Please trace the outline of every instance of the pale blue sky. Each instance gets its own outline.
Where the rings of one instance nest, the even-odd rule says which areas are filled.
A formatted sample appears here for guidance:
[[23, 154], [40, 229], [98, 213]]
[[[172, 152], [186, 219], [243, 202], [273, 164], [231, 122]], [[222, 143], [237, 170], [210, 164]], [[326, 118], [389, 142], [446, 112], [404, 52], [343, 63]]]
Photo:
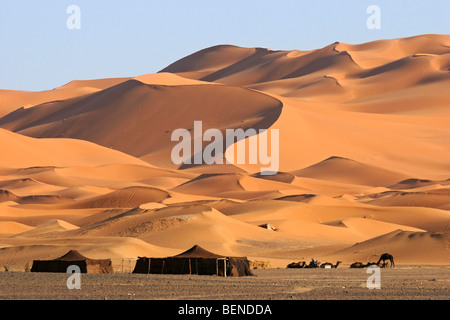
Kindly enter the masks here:
[[[0, 0], [0, 89], [31, 90], [53, 89], [72, 80], [132, 76], [156, 72], [173, 62], [198, 50], [218, 44], [230, 44], [248, 47], [265, 47], [277, 50], [303, 50], [319, 48], [337, 41], [348, 43], [360, 43], [379, 39], [404, 37], [427, 33], [450, 34], [450, 0], [431, 0], [427, 1], [411, 0], [318, 0], [314, 1], [294, 0], [230, 0], [226, 1], [208, 0], [128, 0]], [[366, 27], [367, 7], [373, 4], [381, 8], [381, 30], [371, 30]], [[65, 24], [69, 15], [65, 12], [69, 5], [78, 5], [81, 10], [81, 30], [69, 30]]]

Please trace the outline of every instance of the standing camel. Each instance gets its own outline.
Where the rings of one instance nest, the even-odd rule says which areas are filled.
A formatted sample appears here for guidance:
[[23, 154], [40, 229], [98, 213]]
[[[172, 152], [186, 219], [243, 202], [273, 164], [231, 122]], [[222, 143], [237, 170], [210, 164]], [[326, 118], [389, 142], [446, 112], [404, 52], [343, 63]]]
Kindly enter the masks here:
[[380, 262], [383, 261], [383, 268], [386, 264], [386, 261], [389, 260], [390, 262], [390, 268], [395, 267], [394, 260], [392, 255], [388, 253], [383, 253], [377, 263], [378, 266], [380, 266]]

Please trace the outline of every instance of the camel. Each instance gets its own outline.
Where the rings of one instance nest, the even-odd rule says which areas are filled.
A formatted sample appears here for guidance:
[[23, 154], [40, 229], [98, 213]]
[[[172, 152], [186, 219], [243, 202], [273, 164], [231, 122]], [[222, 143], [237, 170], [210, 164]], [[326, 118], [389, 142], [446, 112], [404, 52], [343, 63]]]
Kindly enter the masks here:
[[355, 262], [349, 266], [351, 267], [349, 268], [363, 268], [367, 265], [365, 265], [361, 262]]
[[386, 261], [389, 260], [390, 262], [390, 268], [395, 267], [394, 260], [392, 255], [388, 253], [385, 253], [381, 255], [379, 261], [378, 259], [377, 265], [380, 266], [380, 262], [383, 261], [383, 264], [381, 266], [383, 269], [386, 265]]
[[320, 265], [320, 268], [326, 268], [326, 266], [330, 266], [332, 268], [337, 268], [340, 263], [342, 263], [341, 261], [337, 261], [337, 262], [334, 266], [332, 263], [328, 262], [326, 262]]
[[361, 262], [353, 262], [355, 263], [351, 264], [350, 268], [365, 268], [373, 265], [377, 265], [377, 266], [379, 265], [375, 262], [369, 262], [366, 264], [365, 264]]
[[300, 261], [298, 262], [293, 262], [288, 265], [287, 264], [287, 268], [304, 268], [304, 267], [306, 263], [305, 261]]
[[304, 268], [319, 268], [321, 264], [320, 262], [314, 259], [311, 259], [310, 263], [309, 264], [304, 266]]

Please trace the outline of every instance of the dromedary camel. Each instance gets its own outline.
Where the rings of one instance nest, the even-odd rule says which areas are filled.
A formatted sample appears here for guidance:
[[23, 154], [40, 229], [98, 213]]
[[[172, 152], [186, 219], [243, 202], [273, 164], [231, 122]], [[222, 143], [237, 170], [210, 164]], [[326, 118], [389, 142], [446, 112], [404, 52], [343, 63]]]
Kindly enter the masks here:
[[330, 266], [332, 268], [336, 268], [338, 267], [340, 263], [342, 263], [341, 261], [337, 261], [337, 262], [334, 266], [332, 263], [328, 262], [326, 262], [320, 265], [320, 268], [326, 268], [326, 266]]
[[293, 262], [287, 265], [287, 268], [304, 268], [304, 267], [306, 263], [305, 261], [301, 261], [297, 262]]
[[321, 264], [320, 262], [314, 259], [311, 259], [310, 263], [309, 264], [304, 266], [304, 268], [319, 268]]
[[388, 253], [383, 253], [377, 263], [378, 266], [380, 266], [380, 262], [383, 261], [383, 263], [382, 267], [385, 267], [387, 259], [388, 260], [390, 261], [390, 268], [395, 267], [394, 260], [392, 255]]
[[361, 263], [363, 262], [353, 262], [355, 263], [351, 264], [350, 268], [364, 268], [374, 265], [379, 265], [375, 262], [369, 262], [366, 264]]
[[366, 266], [361, 262], [355, 262], [351, 264], [350, 267], [351, 268], [363, 268]]

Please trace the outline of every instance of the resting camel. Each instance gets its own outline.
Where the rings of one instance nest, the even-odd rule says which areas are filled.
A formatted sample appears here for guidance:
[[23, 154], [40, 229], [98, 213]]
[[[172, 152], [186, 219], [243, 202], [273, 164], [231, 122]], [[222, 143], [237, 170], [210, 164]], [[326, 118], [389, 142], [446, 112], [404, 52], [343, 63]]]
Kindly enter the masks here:
[[298, 262], [293, 262], [288, 265], [287, 264], [287, 268], [304, 268], [304, 267], [306, 263], [305, 261], [300, 261]]
[[383, 263], [381, 267], [385, 267], [386, 265], [386, 261], [389, 260], [390, 262], [390, 268], [395, 267], [394, 260], [392, 255], [387, 253], [383, 253], [377, 263], [378, 266], [380, 266], [380, 262], [383, 261]]
[[304, 266], [304, 268], [319, 268], [321, 264], [320, 262], [314, 259], [311, 259], [310, 263], [309, 264]]
[[350, 267], [351, 268], [363, 268], [367, 265], [365, 265], [361, 262], [355, 262], [351, 264]]
[[326, 268], [327, 265], [331, 266], [331, 268], [337, 268], [340, 263], [342, 263], [341, 261], [337, 261], [337, 262], [334, 266], [332, 263], [328, 262], [326, 262], [320, 265], [320, 268]]
[[369, 262], [366, 264], [361, 263], [363, 262], [353, 262], [355, 263], [351, 264], [350, 268], [365, 268], [373, 265], [377, 265], [377, 266], [379, 265], [375, 262]]

